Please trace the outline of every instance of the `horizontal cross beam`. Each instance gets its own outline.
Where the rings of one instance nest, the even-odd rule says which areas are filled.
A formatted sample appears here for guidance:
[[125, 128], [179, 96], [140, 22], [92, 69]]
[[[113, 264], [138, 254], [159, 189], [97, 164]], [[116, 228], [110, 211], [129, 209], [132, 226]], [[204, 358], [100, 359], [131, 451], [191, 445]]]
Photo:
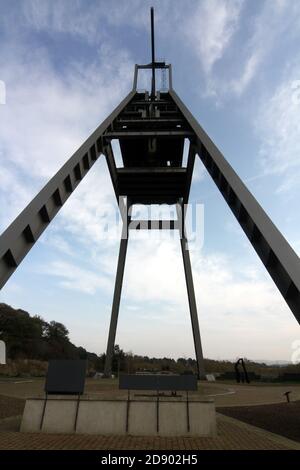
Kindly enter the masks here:
[[121, 131], [109, 132], [105, 133], [105, 138], [117, 139], [130, 138], [134, 138], [141, 137], [139, 138], [150, 137], [187, 137], [185, 138], [194, 136], [193, 132], [182, 130], [178, 131]]
[[130, 223], [129, 228], [131, 230], [172, 230], [179, 229], [179, 224], [177, 220], [136, 220], [132, 219]]

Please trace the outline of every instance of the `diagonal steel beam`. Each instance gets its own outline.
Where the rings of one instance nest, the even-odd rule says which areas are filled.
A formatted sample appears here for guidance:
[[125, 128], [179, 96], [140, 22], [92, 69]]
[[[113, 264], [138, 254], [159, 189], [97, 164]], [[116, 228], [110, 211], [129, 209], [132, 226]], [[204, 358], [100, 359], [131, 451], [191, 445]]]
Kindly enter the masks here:
[[174, 90], [170, 90], [170, 95], [195, 133], [197, 140], [197, 147], [199, 156], [239, 223], [291, 310], [300, 324], [300, 259], [248, 189], [234, 170], [178, 96]]
[[125, 98], [105, 120], [98, 127], [84, 143], [70, 158], [37, 195], [4, 232], [0, 238], [0, 289], [1, 289], [46, 228], [60, 209], [103, 151], [102, 145], [102, 136], [112, 122], [136, 94], [133, 89]]
[[192, 140], [190, 140], [188, 156], [187, 165], [187, 172], [186, 189], [185, 194], [183, 199], [183, 203], [184, 205], [188, 204], [189, 196], [190, 192], [193, 173], [196, 153], [196, 148]]
[[105, 143], [105, 139], [104, 138], [104, 143], [102, 151], [106, 158], [107, 163], [111, 179], [117, 202], [118, 204], [119, 202], [119, 198], [120, 196], [118, 186], [118, 178], [116, 165], [112, 147], [110, 141], [109, 143]]

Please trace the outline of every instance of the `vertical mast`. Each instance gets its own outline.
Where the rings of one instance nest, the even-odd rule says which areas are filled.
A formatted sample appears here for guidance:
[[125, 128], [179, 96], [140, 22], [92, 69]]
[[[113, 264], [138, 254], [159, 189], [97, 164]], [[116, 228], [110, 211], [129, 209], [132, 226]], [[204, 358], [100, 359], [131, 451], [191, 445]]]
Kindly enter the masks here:
[[151, 94], [151, 100], [154, 100], [155, 98], [155, 53], [154, 34], [154, 9], [155, 8], [151, 7], [151, 43], [152, 63], [152, 75]]

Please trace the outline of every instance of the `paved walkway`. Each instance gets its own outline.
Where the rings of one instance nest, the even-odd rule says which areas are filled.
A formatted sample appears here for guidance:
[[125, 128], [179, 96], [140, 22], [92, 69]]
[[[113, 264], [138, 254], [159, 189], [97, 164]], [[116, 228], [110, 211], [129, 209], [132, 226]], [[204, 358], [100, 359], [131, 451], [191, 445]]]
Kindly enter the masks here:
[[[242, 384], [218, 382], [199, 382], [199, 391], [195, 392], [195, 396], [206, 396], [214, 398], [216, 406], [231, 406], [250, 405], [286, 402], [286, 398], [283, 394], [288, 390], [292, 392], [290, 397], [292, 401], [300, 400], [300, 385], [282, 384], [262, 384], [256, 383], [246, 384]], [[44, 378], [27, 379], [15, 379], [8, 380], [0, 379], [0, 395], [2, 395], [19, 398], [26, 398], [39, 395], [44, 396]], [[102, 380], [86, 379], [85, 391], [88, 395], [103, 396], [109, 394], [109, 397], [127, 397], [127, 392], [118, 390], [118, 381], [110, 379]], [[191, 391], [190, 398], [194, 395]]]
[[10, 432], [4, 431], [0, 432], [0, 450], [55, 450], [71, 450], [75, 449], [88, 450], [132, 450], [136, 449], [149, 450], [225, 450], [262, 450], [266, 449], [275, 450], [282, 450], [295, 449], [300, 450], [300, 444], [285, 438], [276, 435], [225, 416], [217, 414], [218, 428], [218, 433], [216, 437], [179, 437], [175, 438], [151, 437], [113, 436], [80, 435], [56, 434], [28, 434], [16, 432]]
[[[166, 449], [174, 450], [197, 449], [300, 449], [300, 444], [269, 432], [252, 426], [232, 418], [218, 414], [218, 433], [216, 437], [210, 438], [197, 438], [187, 437], [173, 438], [118, 436], [110, 436], [51, 434], [22, 434], [18, 432], [20, 417], [13, 416], [5, 420], [0, 420], [0, 450], [9, 449], [104, 449], [108, 450], [127, 449], [143, 449], [147, 450]], [[214, 397], [217, 406], [229, 406], [281, 402], [285, 400], [283, 393], [288, 389], [293, 391], [292, 400], [299, 399], [300, 391], [300, 386], [272, 385], [243, 385], [219, 383], [201, 383], [199, 389], [203, 395]], [[44, 379], [36, 380], [7, 380], [0, 382], [0, 393], [13, 397], [24, 398], [42, 393]], [[101, 381], [87, 380], [87, 393], [101, 396], [102, 393], [118, 394], [117, 381]]]

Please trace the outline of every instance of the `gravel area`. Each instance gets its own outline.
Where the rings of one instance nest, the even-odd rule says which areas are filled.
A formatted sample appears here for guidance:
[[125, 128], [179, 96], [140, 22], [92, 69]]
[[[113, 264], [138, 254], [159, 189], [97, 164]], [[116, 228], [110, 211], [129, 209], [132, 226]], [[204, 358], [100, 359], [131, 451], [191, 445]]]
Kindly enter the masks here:
[[22, 415], [25, 404], [25, 400], [23, 399], [12, 397], [1, 395], [0, 396], [0, 419], [7, 418], [13, 416]]
[[283, 436], [298, 442], [300, 442], [300, 401], [295, 401], [297, 402], [249, 406], [222, 407], [218, 407], [218, 412], [266, 430]]

